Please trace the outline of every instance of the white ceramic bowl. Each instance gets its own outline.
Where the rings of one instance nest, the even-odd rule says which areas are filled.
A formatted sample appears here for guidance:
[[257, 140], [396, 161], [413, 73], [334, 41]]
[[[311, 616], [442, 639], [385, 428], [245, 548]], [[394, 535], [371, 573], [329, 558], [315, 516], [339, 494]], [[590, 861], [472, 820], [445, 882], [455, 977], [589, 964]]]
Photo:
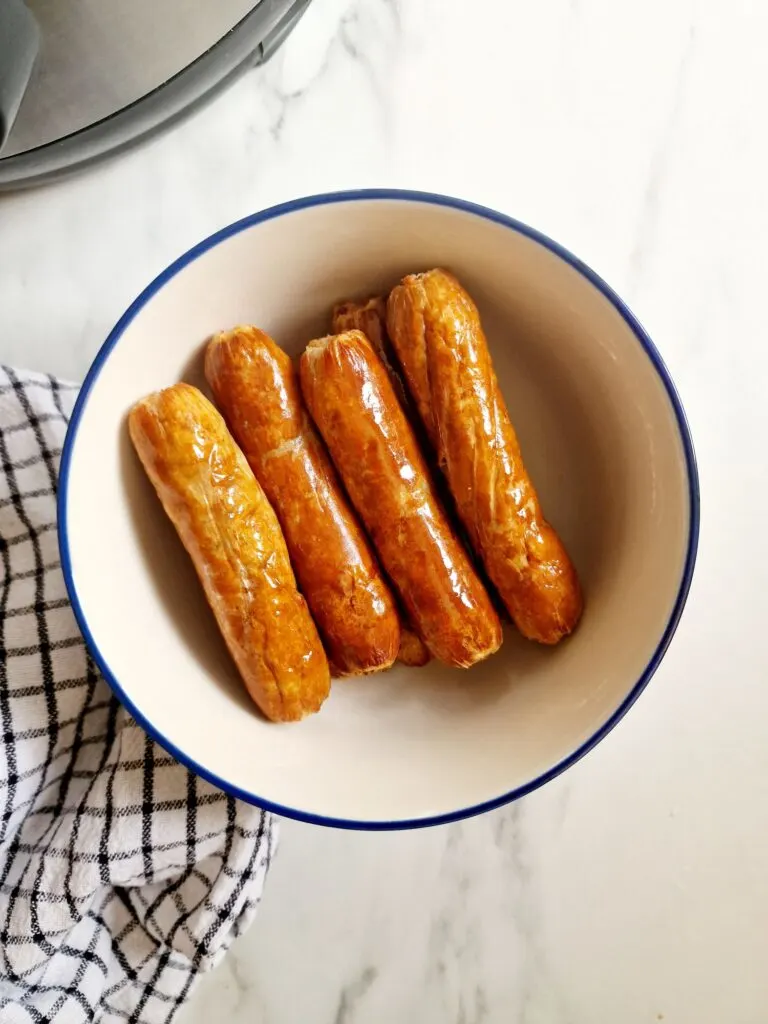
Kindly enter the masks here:
[[[120, 699], [158, 741], [200, 774], [245, 799], [304, 820], [362, 828], [391, 828], [441, 822], [490, 808], [528, 792], [565, 769], [603, 737], [633, 703], [656, 670], [676, 627], [691, 583], [698, 533], [698, 487], [692, 444], [681, 406], [659, 354], [634, 317], [603, 281], [571, 255], [533, 230], [487, 209], [428, 194], [375, 191], [317, 196], [270, 209], [226, 228], [191, 250], [157, 278], [125, 313], [95, 360], [77, 402], [62, 461], [59, 516], [62, 563], [76, 615], [98, 664]], [[389, 288], [404, 274], [438, 265], [452, 268], [478, 303], [503, 389], [546, 514], [561, 533], [580, 573], [587, 604], [576, 635], [553, 650], [524, 641], [509, 627], [500, 653], [467, 673], [433, 664], [420, 670], [399, 667], [383, 675], [337, 682], [321, 713], [295, 725], [270, 725], [256, 711], [238, 680], [188, 560], [129, 446], [125, 418], [131, 404], [146, 393], [183, 379], [200, 384], [202, 348], [211, 332], [249, 321], [265, 329], [291, 354], [328, 329], [332, 302]]]

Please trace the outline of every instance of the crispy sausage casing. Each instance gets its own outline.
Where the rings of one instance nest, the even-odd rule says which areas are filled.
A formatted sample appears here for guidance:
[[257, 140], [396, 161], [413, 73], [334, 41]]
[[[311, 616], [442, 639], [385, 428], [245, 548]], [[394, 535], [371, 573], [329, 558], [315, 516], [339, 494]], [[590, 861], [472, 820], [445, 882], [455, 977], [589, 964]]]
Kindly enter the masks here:
[[386, 325], [387, 305], [385, 296], [373, 296], [366, 300], [358, 302], [351, 300], [340, 303], [334, 307], [332, 317], [332, 333], [339, 334], [353, 330], [363, 331], [385, 367], [397, 397], [409, 418], [415, 413], [403, 376], [397, 364], [391, 341], [388, 335]]
[[[359, 330], [364, 333], [384, 365], [398, 400], [412, 424], [419, 422], [402, 375], [396, 364], [393, 348], [387, 332], [386, 321], [386, 300], [384, 296], [375, 296], [360, 302], [349, 300], [338, 304], [334, 307], [332, 317], [332, 330], [335, 335], [352, 330]], [[419, 667], [428, 663], [430, 656], [426, 645], [408, 625], [403, 625], [398, 659], [405, 665]]]
[[384, 567], [398, 592], [410, 619], [434, 656], [450, 665], [467, 667], [496, 651], [502, 640], [500, 623], [483, 586], [457, 540], [436, 497], [423, 458], [385, 370], [365, 336], [357, 330], [311, 342], [300, 361], [301, 384], [307, 406], [327, 444], [349, 494], [369, 532]]
[[495, 374], [476, 306], [455, 278], [440, 269], [407, 277], [391, 293], [388, 302], [388, 328], [397, 355], [471, 541], [516, 625], [526, 637], [552, 645], [575, 628], [583, 608], [576, 572], [556, 532], [543, 517], [535, 489], [525, 469], [516, 436]]
[[286, 546], [275, 514], [215, 407], [196, 389], [183, 383], [143, 398], [129, 413], [129, 428], [132, 441], [150, 479], [193, 562], [225, 640], [252, 698], [269, 719], [290, 722], [318, 710], [329, 692], [330, 676], [327, 660], [304, 599], [297, 590]]
[[424, 667], [431, 659], [429, 649], [414, 630], [408, 626], [402, 625], [401, 630], [401, 638], [398, 656], [398, 661], [409, 667]]
[[333, 668], [341, 674], [358, 674], [387, 668], [395, 661], [400, 641], [400, 625], [395, 603], [362, 530], [339, 485], [333, 467], [305, 411], [292, 361], [267, 334], [253, 327], [241, 327], [214, 337], [207, 348], [205, 367], [207, 379], [237, 441], [278, 516], [299, 582], [324, 641]]

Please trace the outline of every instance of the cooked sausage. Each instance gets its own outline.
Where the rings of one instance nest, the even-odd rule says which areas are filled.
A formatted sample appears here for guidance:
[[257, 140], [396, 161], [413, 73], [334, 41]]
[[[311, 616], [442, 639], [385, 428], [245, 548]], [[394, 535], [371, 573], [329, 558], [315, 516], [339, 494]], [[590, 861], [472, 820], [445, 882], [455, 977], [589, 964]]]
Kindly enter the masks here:
[[209, 384], [233, 434], [279, 518], [298, 581], [318, 627], [334, 670], [341, 674], [368, 673], [389, 667], [396, 657], [400, 641], [400, 623], [393, 598], [363, 532], [340, 487], [331, 462], [305, 411], [292, 361], [268, 335], [254, 327], [240, 327], [213, 337], [206, 350], [205, 371]]
[[299, 594], [278, 520], [217, 410], [194, 386], [178, 384], [141, 400], [129, 413], [130, 436], [147, 473], [192, 560], [224, 638], [250, 694], [267, 718], [277, 721], [293, 721], [318, 710], [329, 692], [330, 674], [325, 653], [303, 597]]
[[410, 626], [401, 625], [401, 639], [398, 654], [398, 661], [409, 667], [422, 667], [430, 661], [431, 656], [428, 648], [418, 635]]
[[543, 517], [537, 494], [525, 468], [518, 441], [497, 381], [476, 305], [454, 277], [440, 269], [406, 277], [391, 293], [388, 302], [388, 330], [409, 386], [471, 542], [521, 634], [546, 644], [554, 644], [574, 629], [582, 612], [582, 598], [576, 572], [557, 534]]
[[355, 331], [312, 341], [300, 360], [301, 387], [308, 407], [328, 447], [350, 497], [370, 535], [384, 568], [399, 594], [411, 622], [434, 656], [452, 666], [468, 667], [497, 650], [502, 640], [500, 623], [488, 595], [456, 538], [439, 502], [411, 428], [397, 400], [385, 369], [363, 333]]
[[402, 374], [399, 368], [386, 325], [387, 305], [385, 297], [379, 295], [360, 302], [350, 300], [339, 303], [334, 307], [332, 315], [332, 334], [338, 334], [354, 330], [362, 331], [366, 336], [385, 367], [397, 397], [409, 418], [415, 415], [415, 411]]
[[[334, 307], [332, 317], [332, 333], [337, 334], [352, 330], [359, 330], [364, 333], [384, 365], [399, 401], [412, 425], [419, 422], [400, 371], [396, 364], [396, 358], [386, 329], [386, 300], [384, 296], [374, 296], [361, 302], [350, 300], [338, 304]], [[409, 666], [419, 667], [428, 663], [430, 656], [427, 647], [409, 625], [403, 624], [398, 660]]]

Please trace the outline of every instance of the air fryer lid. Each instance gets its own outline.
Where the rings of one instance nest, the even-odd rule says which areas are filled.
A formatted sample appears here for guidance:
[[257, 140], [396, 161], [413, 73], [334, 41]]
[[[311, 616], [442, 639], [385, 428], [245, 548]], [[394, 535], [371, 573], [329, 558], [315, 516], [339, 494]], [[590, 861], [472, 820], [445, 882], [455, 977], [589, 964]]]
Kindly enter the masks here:
[[[23, 22], [37, 23], [38, 49], [37, 58], [0, 157], [0, 183], [46, 174], [83, 162], [126, 144], [174, 117], [244, 69], [264, 59], [277, 46], [307, 6], [310, 0], [151, 0], [26, 0], [0, 0], [0, 4], [14, 5], [14, 39], [7, 40], [9, 52], [20, 53]], [[33, 35], [24, 40], [26, 48], [35, 42]], [[23, 80], [24, 67], [14, 77]]]

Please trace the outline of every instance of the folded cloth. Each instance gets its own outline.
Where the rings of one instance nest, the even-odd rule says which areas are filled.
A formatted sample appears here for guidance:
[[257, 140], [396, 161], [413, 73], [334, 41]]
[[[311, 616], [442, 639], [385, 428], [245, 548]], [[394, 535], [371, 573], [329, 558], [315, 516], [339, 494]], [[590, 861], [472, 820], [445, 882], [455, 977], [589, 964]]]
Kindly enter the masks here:
[[62, 443], [77, 388], [45, 376], [0, 368], [0, 1012], [1, 1023], [76, 1024], [87, 1021], [146, 1024], [170, 1021], [190, 992], [197, 974], [217, 963], [233, 938], [251, 922], [276, 841], [276, 828], [269, 815], [227, 796], [180, 765], [136, 725], [99, 675], [85, 647], [67, 599], [57, 546], [55, 496]]

